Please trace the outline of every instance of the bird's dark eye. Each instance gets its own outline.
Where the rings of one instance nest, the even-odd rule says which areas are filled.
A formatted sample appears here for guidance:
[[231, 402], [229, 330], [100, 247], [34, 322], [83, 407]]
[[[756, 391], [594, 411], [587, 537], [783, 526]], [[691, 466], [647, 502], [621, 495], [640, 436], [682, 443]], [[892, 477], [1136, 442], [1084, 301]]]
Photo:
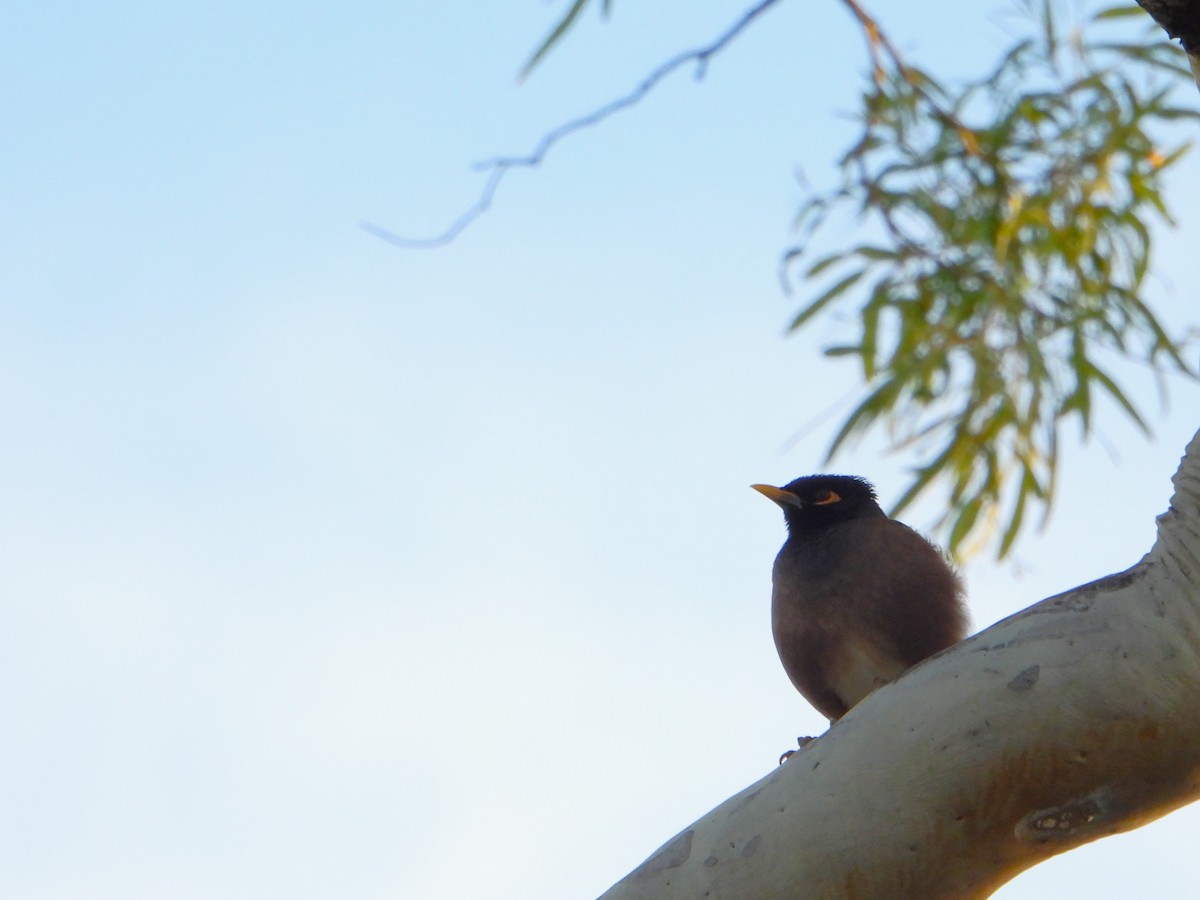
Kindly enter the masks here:
[[816, 505], [826, 505], [838, 502], [842, 499], [836, 492], [826, 489], [815, 492], [813, 503]]

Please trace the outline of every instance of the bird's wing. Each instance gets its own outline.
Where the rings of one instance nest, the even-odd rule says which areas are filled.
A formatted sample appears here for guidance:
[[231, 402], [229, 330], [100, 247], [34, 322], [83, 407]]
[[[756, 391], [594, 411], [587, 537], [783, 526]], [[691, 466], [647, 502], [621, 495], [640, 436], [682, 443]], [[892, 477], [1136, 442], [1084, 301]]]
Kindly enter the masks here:
[[899, 657], [910, 666], [961, 640], [966, 634], [966, 616], [961, 602], [962, 586], [956, 574], [936, 548], [920, 535], [900, 522], [888, 519], [863, 520], [869, 533], [864, 535], [860, 546], [868, 548], [862, 565], [871, 571], [869, 576], [882, 601], [871, 606], [871, 614], [876, 617], [874, 632], [888, 635]]

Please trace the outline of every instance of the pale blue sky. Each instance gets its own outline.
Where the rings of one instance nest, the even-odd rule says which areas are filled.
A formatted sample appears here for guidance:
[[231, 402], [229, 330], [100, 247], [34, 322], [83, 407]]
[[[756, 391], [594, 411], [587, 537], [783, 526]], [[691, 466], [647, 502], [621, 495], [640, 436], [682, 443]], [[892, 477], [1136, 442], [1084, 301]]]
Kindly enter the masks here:
[[[747, 487], [816, 470], [833, 420], [792, 446], [790, 437], [855, 385], [853, 367], [822, 362], [816, 350], [840, 323], [785, 341], [781, 332], [796, 301], [782, 296], [775, 270], [800, 195], [793, 170], [827, 184], [862, 70], [861, 41], [837, 4], [782, 4], [713, 63], [703, 83], [679, 74], [638, 109], [562, 144], [540, 171], [514, 173], [489, 213], [450, 248], [401, 252], [361, 231], [361, 219], [415, 235], [439, 230], [475, 197], [474, 160], [528, 149], [545, 130], [630, 88], [658, 61], [718, 34], [746, 4], [714, 0], [703, 4], [618, 4], [608, 26], [589, 21], [523, 86], [513, 76], [559, 12], [545, 3], [135, 4], [12, 3], [0, 13], [0, 565], [5, 573], [0, 634], [0, 896], [19, 898], [462, 898], [541, 900], [594, 896], [714, 804], [765, 774], [795, 737], [824, 727], [783, 676], [768, 635], [769, 565], [784, 535], [778, 511]], [[1110, 450], [1069, 446], [1056, 517], [1019, 548], [1020, 569], [978, 561], [965, 568], [977, 628], [1055, 592], [1133, 564], [1149, 547], [1182, 446], [1200, 424], [1200, 390], [1177, 389], [1150, 445], [1112, 413], [1100, 418]], [[1001, 897], [1183, 895], [1197, 882], [1194, 808], [1138, 832], [1067, 855], [1012, 882]], [[965, 74], [1009, 40], [1011, 21], [948, 2], [885, 17], [900, 45], [928, 66]], [[1200, 163], [1190, 158], [1173, 178], [1181, 230], [1163, 235], [1155, 294], [1177, 321], [1195, 320], [1194, 247], [1200, 228]], [[893, 500], [909, 463], [866, 444], [835, 467], [869, 476]]]

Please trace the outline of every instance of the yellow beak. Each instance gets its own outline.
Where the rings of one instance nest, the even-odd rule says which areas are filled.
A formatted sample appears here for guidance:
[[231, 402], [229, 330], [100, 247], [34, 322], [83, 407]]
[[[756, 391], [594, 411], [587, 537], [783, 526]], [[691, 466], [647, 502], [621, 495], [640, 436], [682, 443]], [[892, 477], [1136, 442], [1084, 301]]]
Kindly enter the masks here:
[[781, 506], [787, 505], [796, 506], [801, 506], [801, 501], [796, 495], [777, 487], [765, 484], [752, 484], [751, 487]]

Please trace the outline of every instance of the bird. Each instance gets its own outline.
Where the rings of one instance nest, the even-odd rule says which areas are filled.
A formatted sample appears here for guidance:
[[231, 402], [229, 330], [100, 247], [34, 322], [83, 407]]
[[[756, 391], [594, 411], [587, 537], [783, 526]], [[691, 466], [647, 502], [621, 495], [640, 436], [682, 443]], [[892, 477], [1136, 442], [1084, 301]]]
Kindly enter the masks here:
[[874, 487], [859, 476], [818, 474], [797, 478], [780, 488], [762, 483], [751, 486], [782, 507], [789, 536], [774, 561], [771, 620], [774, 642], [785, 672], [801, 695], [833, 724], [866, 696], [921, 661], [965, 638], [968, 625], [961, 580], [936, 547], [907, 525], [888, 517], [878, 504]]

